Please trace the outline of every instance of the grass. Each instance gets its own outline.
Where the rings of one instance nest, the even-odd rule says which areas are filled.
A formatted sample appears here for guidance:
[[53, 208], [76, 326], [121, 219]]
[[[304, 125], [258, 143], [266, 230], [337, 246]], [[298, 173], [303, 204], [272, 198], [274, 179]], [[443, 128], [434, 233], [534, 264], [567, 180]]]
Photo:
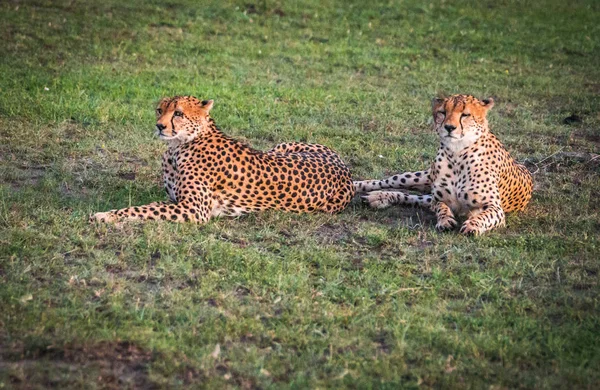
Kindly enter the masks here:
[[[592, 0], [522, 2], [509, 0], [481, 1], [261, 1], [31, 1], [0, 2], [0, 252], [0, 388], [142, 388], [182, 386], [212, 388], [598, 388], [600, 384], [599, 231], [600, 164], [585, 153], [600, 152], [600, 5]], [[430, 129], [429, 101], [439, 93], [469, 93], [497, 100], [490, 117], [491, 127], [518, 159], [537, 163], [535, 198], [525, 212], [508, 216], [507, 227], [476, 239], [435, 232], [432, 213], [413, 209], [369, 210], [356, 201], [340, 215], [297, 215], [269, 212], [232, 219], [216, 219], [203, 226], [157, 223], [97, 226], [87, 223], [89, 213], [162, 199], [159, 157], [165, 147], [153, 136], [154, 104], [163, 96], [185, 93], [216, 100], [213, 116], [225, 132], [264, 149], [283, 141], [310, 141], [334, 147], [351, 166], [356, 178], [375, 178], [399, 171], [423, 169], [435, 154], [438, 139]]]

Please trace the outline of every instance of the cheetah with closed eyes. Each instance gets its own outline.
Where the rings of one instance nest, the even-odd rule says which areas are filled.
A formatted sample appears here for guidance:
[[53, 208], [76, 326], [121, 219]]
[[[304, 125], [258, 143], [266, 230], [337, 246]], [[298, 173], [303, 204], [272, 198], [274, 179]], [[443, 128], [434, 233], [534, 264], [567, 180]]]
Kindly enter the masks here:
[[276, 209], [298, 213], [321, 211], [332, 213], [339, 212], [349, 204], [355, 193], [349, 169], [335, 152], [322, 145], [298, 143], [283, 143], [266, 152], [256, 150], [223, 134], [208, 115], [213, 105], [213, 100], [202, 101], [190, 96], [178, 96], [164, 99], [158, 104], [156, 129], [160, 138], [169, 145], [162, 161], [164, 185], [171, 202], [155, 202], [150, 204], [94, 214], [92, 220], [104, 222], [114, 222], [126, 220], [169, 220], [179, 222], [189, 221], [203, 223], [216, 216], [235, 216], [245, 213], [270, 209]]
[[[368, 192], [363, 197], [372, 207], [381, 208], [394, 204], [427, 205], [436, 213], [437, 221], [436, 228], [441, 231], [454, 228], [457, 224], [455, 215], [466, 215], [466, 220], [460, 229], [461, 233], [478, 235], [505, 224], [505, 213], [517, 210], [523, 210], [531, 199], [533, 186], [532, 176], [524, 166], [516, 162], [496, 137], [489, 130], [486, 114], [494, 105], [493, 99], [480, 100], [468, 95], [456, 95], [443, 99], [433, 99], [433, 107], [434, 127], [440, 137], [441, 143], [435, 160], [427, 171], [398, 174], [383, 180], [371, 180], [354, 182], [357, 192]], [[416, 195], [398, 191], [376, 191], [383, 189], [399, 189], [419, 191], [424, 195]]]

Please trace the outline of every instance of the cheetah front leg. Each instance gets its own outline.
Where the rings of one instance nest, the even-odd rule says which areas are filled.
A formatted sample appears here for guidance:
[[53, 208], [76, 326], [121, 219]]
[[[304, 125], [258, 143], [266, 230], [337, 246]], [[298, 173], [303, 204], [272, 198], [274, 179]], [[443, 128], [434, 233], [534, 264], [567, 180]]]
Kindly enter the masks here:
[[449, 206], [441, 201], [437, 201], [432, 205], [432, 209], [436, 214], [437, 220], [436, 229], [439, 231], [445, 231], [453, 229], [457, 226], [457, 222], [455, 218], [454, 214]]
[[94, 214], [90, 219], [94, 221], [109, 223], [114, 223], [129, 220], [168, 220], [176, 222], [188, 222], [205, 223], [210, 219], [212, 208], [212, 200], [207, 187], [199, 182], [188, 182], [187, 180], [180, 184], [183, 189], [176, 188], [176, 198], [182, 200], [176, 203], [156, 202], [142, 206], [135, 206], [117, 210], [113, 210]]
[[430, 170], [415, 172], [407, 172], [395, 175], [382, 180], [376, 180], [354, 181], [356, 192], [370, 192], [375, 190], [388, 189], [400, 189], [413, 190], [421, 192], [430, 192], [431, 190], [432, 181], [430, 175]]
[[115, 223], [130, 220], [168, 220], [178, 222], [190, 222], [203, 223], [208, 221], [210, 217], [210, 213], [209, 208], [197, 202], [192, 202], [186, 200], [177, 203], [159, 202], [154, 202], [150, 204], [142, 206], [137, 206], [97, 213], [90, 217], [92, 221], [107, 223]]
[[481, 208], [475, 209], [470, 212], [467, 220], [463, 224], [459, 232], [466, 235], [480, 235], [494, 228], [505, 224], [505, 214], [501, 206], [499, 199], [493, 201], [483, 205]]
[[370, 207], [381, 209], [394, 205], [426, 206], [430, 205], [432, 201], [432, 195], [416, 195], [410, 194], [400, 191], [372, 191], [360, 197], [368, 203]]

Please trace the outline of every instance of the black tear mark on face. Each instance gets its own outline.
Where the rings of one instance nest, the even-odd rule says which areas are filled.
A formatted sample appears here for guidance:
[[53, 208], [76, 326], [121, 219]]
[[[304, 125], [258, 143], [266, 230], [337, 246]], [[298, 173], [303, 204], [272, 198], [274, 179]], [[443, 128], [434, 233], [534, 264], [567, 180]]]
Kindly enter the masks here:
[[464, 117], [461, 114], [459, 121], [459, 122], [461, 129], [461, 135], [464, 135], [464, 127], [462, 121]]
[[170, 123], [171, 121], [172, 131], [172, 136], [175, 136], [176, 135], [174, 123], [173, 121], [175, 117], [175, 115], [172, 115], [171, 118]]

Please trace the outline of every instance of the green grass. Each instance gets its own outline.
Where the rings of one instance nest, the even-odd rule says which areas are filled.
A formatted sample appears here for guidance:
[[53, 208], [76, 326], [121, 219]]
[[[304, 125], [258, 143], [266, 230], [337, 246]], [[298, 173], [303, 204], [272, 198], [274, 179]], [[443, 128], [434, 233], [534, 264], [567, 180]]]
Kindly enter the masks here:
[[[0, 277], [0, 388], [187, 387], [224, 388], [600, 388], [599, 234], [600, 160], [574, 156], [600, 152], [600, 4], [593, 0], [521, 2], [508, 0], [460, 1], [213, 1], [3, 1], [0, 3]], [[518, 159], [538, 162], [535, 195], [527, 211], [508, 216], [507, 226], [477, 239], [435, 232], [432, 213], [414, 209], [369, 210], [356, 201], [340, 215], [297, 215], [269, 212], [232, 219], [216, 219], [203, 226], [158, 223], [94, 226], [86, 220], [90, 213], [163, 199], [159, 158], [165, 147], [153, 135], [154, 105], [161, 97], [183, 93], [216, 100], [213, 116], [226, 133], [264, 149], [283, 141], [314, 141], [335, 148], [352, 167], [355, 178], [377, 178], [390, 173], [424, 168], [436, 153], [437, 139], [430, 127], [430, 100], [438, 93], [468, 93], [497, 99], [489, 120], [494, 131]], [[582, 121], [566, 124], [562, 121], [575, 113]]]

